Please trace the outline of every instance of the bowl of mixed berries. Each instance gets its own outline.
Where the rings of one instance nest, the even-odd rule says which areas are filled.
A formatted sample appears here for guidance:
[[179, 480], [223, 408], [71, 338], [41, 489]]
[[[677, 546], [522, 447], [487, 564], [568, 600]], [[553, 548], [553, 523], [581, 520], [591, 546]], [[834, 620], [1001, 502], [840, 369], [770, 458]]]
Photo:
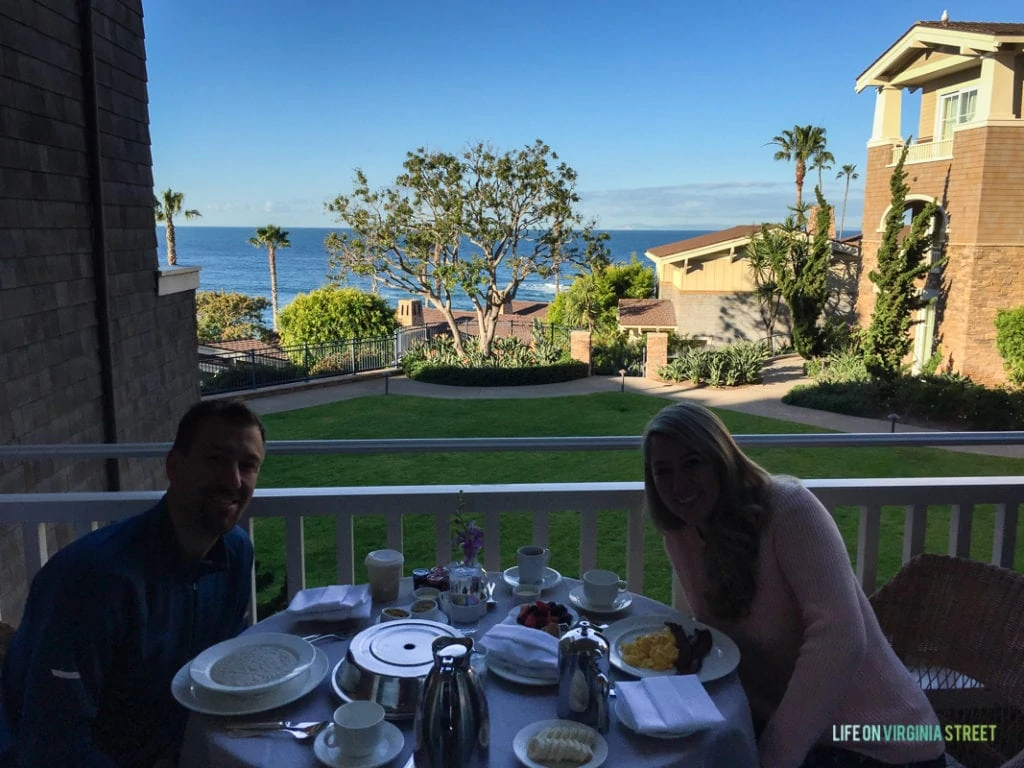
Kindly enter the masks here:
[[513, 620], [520, 625], [544, 631], [556, 637], [560, 637], [562, 633], [575, 623], [578, 616], [565, 605], [552, 601], [537, 600], [539, 601], [524, 604], [517, 606], [510, 611], [507, 621]]

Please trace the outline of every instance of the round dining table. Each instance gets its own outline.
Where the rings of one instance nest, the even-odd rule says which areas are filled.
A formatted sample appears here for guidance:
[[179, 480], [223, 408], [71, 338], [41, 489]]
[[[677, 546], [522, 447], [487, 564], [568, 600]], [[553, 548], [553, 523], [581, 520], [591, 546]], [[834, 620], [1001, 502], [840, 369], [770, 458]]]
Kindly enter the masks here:
[[[310, 768], [321, 765], [310, 742], [299, 742], [286, 733], [268, 733], [242, 738], [231, 735], [224, 725], [241, 720], [331, 721], [335, 709], [343, 703], [332, 691], [331, 674], [344, 656], [354, 634], [377, 620], [380, 610], [391, 605], [407, 605], [413, 601], [411, 578], [403, 578], [398, 599], [391, 603], [375, 603], [369, 620], [338, 623], [296, 621], [284, 611], [251, 626], [246, 633], [279, 632], [301, 635], [332, 631], [347, 636], [348, 640], [316, 643], [330, 658], [330, 672], [312, 692], [290, 704], [255, 716], [229, 718], [190, 713], [180, 763], [181, 768], [237, 768], [259, 766]], [[735, 671], [704, 685], [724, 720], [684, 737], [665, 739], [636, 734], [618, 721], [612, 699], [609, 731], [604, 734], [609, 750], [606, 767], [629, 766], [633, 768], [758, 768], [758, 756], [748, 702]], [[499, 768], [513, 768], [521, 765], [512, 748], [516, 733], [532, 722], [557, 718], [557, 686], [535, 687], [509, 682], [489, 670], [485, 677], [491, 732], [489, 765]], [[634, 594], [630, 605], [616, 615], [590, 614], [571, 605], [574, 611], [596, 623], [609, 623], [626, 617], [673, 613], [668, 605]], [[498, 604], [472, 628], [472, 638], [482, 637], [490, 627], [503, 621], [517, 602], [499, 573], [494, 596]], [[394, 720], [406, 739], [401, 754], [387, 766], [405, 768], [413, 750], [413, 720]], [[565, 578], [541, 597], [569, 605], [569, 591], [581, 582]], [[612, 667], [612, 681], [636, 679]]]

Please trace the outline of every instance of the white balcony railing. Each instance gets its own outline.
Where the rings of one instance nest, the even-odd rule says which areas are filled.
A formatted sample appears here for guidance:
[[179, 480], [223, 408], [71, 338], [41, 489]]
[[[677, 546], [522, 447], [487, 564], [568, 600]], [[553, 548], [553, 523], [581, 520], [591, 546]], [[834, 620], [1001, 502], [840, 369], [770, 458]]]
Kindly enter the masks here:
[[[943, 140], [918, 143], [910, 143], [904, 165], [938, 160], [951, 159], [953, 155], [953, 138]], [[892, 149], [892, 158], [890, 166], [897, 165], [904, 146], [903, 144], [895, 144]]]
[[[249, 508], [249, 530], [255, 541], [253, 518], [279, 518], [285, 521], [286, 568], [289, 598], [306, 585], [304, 518], [327, 517], [336, 520], [336, 563], [338, 583], [352, 583], [355, 567], [353, 520], [363, 515], [385, 518], [387, 547], [403, 550], [403, 520], [406, 515], [433, 515], [437, 519], [435, 538], [436, 561], [445, 562], [450, 556], [451, 517], [458, 492], [463, 491], [466, 512], [483, 521], [488, 543], [484, 565], [490, 571], [499, 569], [502, 512], [530, 512], [533, 542], [549, 544], [549, 514], [569, 509], [580, 515], [579, 564], [581, 572], [597, 565], [597, 519], [604, 510], [626, 510], [626, 577], [634, 591], [643, 591], [644, 520], [641, 482], [565, 483], [258, 489]], [[969, 558], [975, 507], [994, 504], [991, 563], [1013, 568], [1020, 506], [1024, 499], [1024, 476], [1001, 477], [818, 479], [805, 482], [831, 512], [846, 506], [860, 509], [854, 570], [867, 593], [876, 588], [883, 505], [905, 508], [901, 559], [905, 562], [923, 550], [929, 507], [948, 506], [951, 510], [947, 553]], [[142, 512], [162, 496], [156, 491], [0, 494], [0, 523], [22, 525], [27, 577], [32, 578], [48, 557], [45, 523], [71, 523], [79, 535], [107, 522]], [[579, 449], [619, 449], [639, 444], [639, 437], [497, 439], [322, 441], [268, 444], [271, 453], [351, 453], [455, 450], [565, 450], [568, 443]], [[910, 433], [845, 435], [833, 434], [738, 436], [740, 444], [805, 445], [841, 445], [985, 443], [1023, 443], [1023, 433]], [[96, 446], [0, 446], [0, 459], [63, 455], [94, 458], [98, 456], [164, 456], [166, 444]]]

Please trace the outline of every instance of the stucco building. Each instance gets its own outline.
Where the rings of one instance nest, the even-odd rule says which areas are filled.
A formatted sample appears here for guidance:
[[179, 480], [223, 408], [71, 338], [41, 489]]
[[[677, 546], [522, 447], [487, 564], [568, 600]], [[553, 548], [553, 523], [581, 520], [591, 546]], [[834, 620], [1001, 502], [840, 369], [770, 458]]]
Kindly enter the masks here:
[[874, 122], [867, 152], [863, 230], [863, 261], [857, 309], [859, 324], [867, 326], [874, 306], [874, 286], [867, 277], [875, 265], [890, 200], [889, 181], [906, 139], [901, 134], [903, 92], [920, 90], [920, 113], [916, 118], [916, 139], [910, 144], [905, 164], [909, 188], [908, 209], [917, 210], [927, 201], [937, 200], [941, 210], [933, 223], [934, 241], [932, 259], [949, 256], [944, 271], [935, 270], [923, 288], [935, 301], [917, 316], [913, 365], [918, 368], [939, 349], [943, 364], [988, 385], [1005, 381], [1002, 361], [996, 348], [995, 312], [1024, 304], [1024, 125], [1021, 106], [1024, 89], [1024, 23], [917, 22], [857, 78], [856, 91], [876, 91]]
[[[0, 445], [171, 441], [180, 415], [199, 397], [194, 290], [198, 285], [198, 269], [161, 270], [157, 262], [145, 49], [141, 0], [13, 0], [0, 5], [0, 179]], [[127, 461], [0, 461], [0, 493], [157, 489], [165, 486], [162, 459]], [[46, 536], [50, 551], [68, 539], [71, 532], [52, 527], [0, 525], [0, 620], [17, 624], [26, 592], [23, 543], [27, 537]]]

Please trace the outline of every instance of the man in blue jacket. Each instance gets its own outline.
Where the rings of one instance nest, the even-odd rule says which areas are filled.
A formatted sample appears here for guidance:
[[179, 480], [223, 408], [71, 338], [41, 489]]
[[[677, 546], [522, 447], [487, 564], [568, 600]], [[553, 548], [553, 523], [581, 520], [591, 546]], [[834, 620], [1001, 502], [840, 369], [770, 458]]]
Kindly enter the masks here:
[[146, 768], [177, 760], [187, 714], [171, 696], [171, 680], [178, 669], [205, 649], [242, 631], [251, 594], [252, 544], [237, 523], [253, 494], [265, 452], [265, 433], [259, 418], [239, 401], [212, 401], [196, 404], [180, 421], [174, 443], [165, 461], [169, 489], [157, 505], [142, 514], [94, 531], [60, 550], [33, 579], [20, 626], [12, 639], [0, 680], [0, 765], [23, 768], [140, 766]]

